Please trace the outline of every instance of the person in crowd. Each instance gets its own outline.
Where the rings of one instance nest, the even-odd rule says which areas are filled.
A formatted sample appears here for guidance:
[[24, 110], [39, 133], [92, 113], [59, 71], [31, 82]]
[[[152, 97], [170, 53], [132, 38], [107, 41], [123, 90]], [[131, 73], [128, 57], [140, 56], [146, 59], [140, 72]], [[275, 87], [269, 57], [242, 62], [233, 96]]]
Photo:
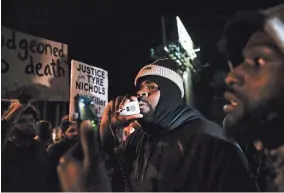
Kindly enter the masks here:
[[19, 102], [19, 100], [11, 100], [11, 102], [7, 110], [3, 112], [1, 123], [2, 128], [1, 131], [1, 141], [2, 151], [9, 139], [12, 131], [13, 131], [14, 125], [17, 121], [21, 114], [26, 110], [30, 103], [28, 102], [24, 104], [23, 102]]
[[[261, 141], [261, 147], [257, 145], [257, 149], [266, 149], [266, 152], [270, 152], [274, 155], [268, 155], [263, 158], [271, 160], [277, 172], [275, 183], [278, 187], [278, 189], [283, 191], [284, 183], [283, 173], [284, 163], [284, 155], [282, 150], [284, 143], [284, 130], [282, 126], [284, 118], [284, 41], [283, 37], [284, 31], [284, 4], [266, 10], [236, 14], [227, 27], [225, 31], [223, 47], [228, 56], [230, 67], [230, 71], [225, 80], [228, 90], [224, 95], [228, 102], [224, 107], [224, 111], [227, 115], [224, 120], [224, 128], [226, 129], [227, 135], [237, 140], [247, 156], [251, 166], [251, 170], [258, 179], [260, 185], [265, 183], [266, 177], [271, 173], [264, 169], [264, 173], [259, 172], [262, 167], [260, 164], [263, 160], [258, 157], [261, 153], [252, 145], [257, 141]], [[262, 189], [263, 191], [267, 188], [263, 185]], [[275, 157], [272, 159], [268, 158]]]
[[62, 136], [61, 132], [62, 134], [62, 132], [60, 128], [61, 127], [56, 127], [52, 129], [52, 138], [54, 143], [55, 143], [61, 140]]
[[[92, 123], [90, 120], [86, 120], [81, 123], [80, 128], [80, 144], [78, 143], [69, 149], [60, 159], [57, 169], [62, 192], [110, 192], [111, 190], [110, 177], [109, 179], [108, 173], [105, 166], [105, 162], [101, 154], [99, 142], [97, 129], [94, 128]], [[75, 156], [79, 150], [84, 156], [79, 159]]]
[[[46, 152], [39, 142], [37, 142], [34, 138], [36, 134], [35, 125], [35, 121], [38, 120], [38, 113], [34, 107], [28, 102], [24, 103], [14, 104], [10, 113], [7, 113], [8, 118], [11, 113], [20, 113], [22, 114], [13, 116], [18, 116], [14, 123], [12, 127], [8, 128], [11, 130], [6, 145], [2, 148], [1, 165], [1, 175], [2, 181], [1, 186], [1, 191], [6, 192], [45, 192], [49, 191], [49, 170]], [[2, 130], [7, 128], [3, 128], [2, 124]]]
[[[125, 189], [133, 191], [205, 191], [258, 191], [257, 187], [251, 177], [244, 159], [245, 158], [238, 146], [224, 135], [224, 131], [221, 127], [206, 119], [197, 111], [183, 104], [184, 91], [182, 78], [177, 72], [177, 67], [173, 61], [169, 59], [161, 59], [149, 65], [144, 66], [135, 78], [135, 85], [137, 89], [137, 97], [118, 97], [115, 101], [111, 101], [106, 107], [102, 117], [100, 128], [100, 138], [103, 149], [111, 155], [114, 150], [117, 151], [117, 147], [114, 147], [113, 139], [111, 133], [117, 129], [124, 128], [131, 121], [138, 120], [142, 128], [140, 132], [135, 132], [130, 135], [122, 148], [124, 171], [126, 177], [124, 183]], [[138, 100], [140, 108], [141, 114], [125, 116], [119, 115], [119, 111], [127, 103], [132, 100]]]
[[52, 135], [52, 126], [51, 122], [45, 120], [41, 120], [36, 123], [36, 127], [38, 135], [34, 138], [38, 141], [43, 145], [46, 150], [53, 142]]
[[[39, 90], [32, 88], [25, 88], [23, 87], [22, 89], [18, 89], [18, 91], [14, 94], [16, 94], [15, 99], [8, 100], [10, 104], [7, 110], [4, 110], [3, 115], [2, 113], [1, 126], [2, 126], [1, 133], [1, 151], [4, 148], [8, 140], [10, 139], [12, 131], [14, 130], [16, 122], [22, 114], [35, 100], [39, 94]], [[4, 99], [5, 102], [8, 99]]]
[[58, 165], [60, 157], [61, 157], [73, 146], [78, 142], [78, 127], [76, 122], [69, 121], [69, 116], [67, 115], [62, 118], [60, 128], [62, 132], [62, 136], [61, 140], [54, 144], [50, 146], [47, 150], [48, 158], [50, 165], [52, 173], [52, 191], [60, 191], [60, 187], [58, 179], [58, 177], [56, 169]]

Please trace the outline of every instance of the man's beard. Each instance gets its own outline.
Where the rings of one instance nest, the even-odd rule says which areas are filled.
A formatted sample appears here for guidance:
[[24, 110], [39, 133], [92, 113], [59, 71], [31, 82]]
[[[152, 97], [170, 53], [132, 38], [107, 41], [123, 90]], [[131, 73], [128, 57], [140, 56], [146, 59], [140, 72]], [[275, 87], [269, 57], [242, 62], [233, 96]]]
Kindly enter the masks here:
[[145, 114], [146, 113], [142, 113], [143, 115], [143, 119], [142, 120], [146, 122], [150, 122], [148, 123], [152, 122], [152, 121], [154, 118], [154, 113], [151, 109], [149, 112]]
[[247, 113], [243, 115], [236, 123], [225, 128], [227, 136], [232, 138], [236, 140], [241, 146], [246, 144], [249, 143], [250, 143], [259, 138], [259, 121], [255, 120], [249, 113]]
[[152, 122], [155, 117], [154, 110], [148, 101], [144, 99], [141, 99], [139, 100], [145, 103], [146, 103], [149, 108], [149, 112], [147, 113], [145, 113], [141, 112], [142, 115], [143, 113], [143, 119], [142, 119], [143, 121], [148, 123]]

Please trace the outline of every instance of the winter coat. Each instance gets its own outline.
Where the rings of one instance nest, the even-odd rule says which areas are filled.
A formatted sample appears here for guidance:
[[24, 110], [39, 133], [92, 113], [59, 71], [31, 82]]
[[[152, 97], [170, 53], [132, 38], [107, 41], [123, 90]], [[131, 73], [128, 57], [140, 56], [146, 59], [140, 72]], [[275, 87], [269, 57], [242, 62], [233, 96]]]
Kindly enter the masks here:
[[124, 170], [127, 181], [130, 190], [147, 192], [156, 191], [181, 191], [185, 192], [190, 191], [259, 191], [251, 176], [247, 166], [246, 158], [237, 144], [225, 137], [223, 129], [219, 126], [212, 122], [207, 120], [191, 109], [186, 109], [175, 116], [167, 132], [156, 135], [149, 134], [141, 130], [135, 132], [127, 139], [122, 152]]

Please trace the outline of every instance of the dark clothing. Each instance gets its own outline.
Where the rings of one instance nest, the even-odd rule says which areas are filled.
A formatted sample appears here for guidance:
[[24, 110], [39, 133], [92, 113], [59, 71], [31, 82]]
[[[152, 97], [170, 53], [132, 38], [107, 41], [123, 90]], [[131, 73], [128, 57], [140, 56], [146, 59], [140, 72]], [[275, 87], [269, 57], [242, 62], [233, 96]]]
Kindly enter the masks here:
[[[283, 4], [270, 8], [266, 10], [259, 11], [259, 10], [254, 11], [240, 12], [236, 13], [230, 20], [227, 25], [225, 31], [222, 41], [220, 43], [221, 49], [223, 49], [227, 55], [228, 60], [232, 62], [233, 65], [240, 65], [243, 61], [243, 54], [242, 56], [243, 49], [246, 45], [252, 34], [259, 31], [264, 32], [274, 41], [272, 47], [278, 51], [282, 55], [284, 54], [283, 45], [283, 41], [282, 30], [276, 30], [280, 25], [280, 28], [283, 27], [284, 22], [283, 18], [284, 6]], [[278, 21], [277, 23], [277, 27], [271, 23], [269, 22], [274, 19]], [[258, 44], [264, 39], [260, 38]]]
[[1, 145], [4, 145], [2, 143], [5, 138], [7, 134], [7, 130], [9, 129], [8, 126], [9, 126], [9, 122], [7, 120], [3, 119], [1, 121], [1, 128], [2, 126], [1, 131]]
[[9, 138], [10, 136], [9, 137], [10, 132], [8, 132], [12, 130], [12, 123], [4, 119], [2, 119], [1, 122], [1, 147], [2, 145], [1, 149], [3, 149], [5, 145], [5, 144]]
[[57, 173], [57, 165], [58, 167], [60, 157], [61, 157], [78, 141], [72, 141], [62, 140], [52, 145], [47, 149], [48, 159], [50, 166], [51, 170], [52, 182], [51, 180], [52, 186], [51, 191], [61, 191], [60, 186], [60, 184]]
[[8, 141], [5, 147], [2, 152], [2, 166], [1, 164], [2, 172], [2, 184], [2, 192], [49, 192], [48, 177], [48, 171], [49, 171], [46, 153], [40, 144], [36, 141], [32, 139], [31, 145], [26, 147], [20, 147], [16, 145], [13, 141]]
[[[258, 191], [258, 190], [246, 166], [246, 158], [237, 145], [226, 138], [223, 133], [223, 129], [217, 125], [205, 119], [200, 115], [191, 109], [185, 109], [178, 112], [168, 127], [168, 132], [156, 134], [150, 134], [143, 131], [135, 132], [127, 139], [124, 151], [124, 162], [125, 170], [134, 191], [143, 191], [147, 192], [156, 191], [185, 191], [183, 192], [194, 191]], [[154, 131], [154, 128], [149, 129]]]
[[46, 141], [44, 141], [38, 138], [38, 136], [34, 139], [37, 141], [43, 146], [46, 151], [48, 148], [49, 147], [53, 144], [52, 140]]

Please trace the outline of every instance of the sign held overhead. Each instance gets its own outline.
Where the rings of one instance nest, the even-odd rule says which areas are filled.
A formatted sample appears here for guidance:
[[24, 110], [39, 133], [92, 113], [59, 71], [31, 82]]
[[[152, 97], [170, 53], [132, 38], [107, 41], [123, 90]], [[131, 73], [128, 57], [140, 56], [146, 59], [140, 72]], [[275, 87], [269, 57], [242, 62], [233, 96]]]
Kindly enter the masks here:
[[1, 53], [2, 57], [1, 62], [2, 98], [13, 98], [17, 97], [19, 90], [32, 87], [38, 91], [39, 95], [34, 97], [40, 100], [61, 101], [69, 101], [69, 84], [68, 77], [69, 75], [67, 61], [68, 55], [67, 51], [69, 47], [65, 44], [34, 36], [7, 28], [2, 26], [1, 32], [2, 34], [2, 43], [1, 47], [2, 49]]
[[96, 108], [94, 111], [97, 112], [97, 117], [101, 118], [104, 109], [108, 102], [108, 75], [107, 71], [103, 70], [103, 69], [86, 64], [72, 59], [71, 64], [71, 75], [70, 98], [70, 107], [69, 111], [71, 116], [75, 113], [74, 101], [74, 97], [78, 94], [87, 97], [93, 101]]

